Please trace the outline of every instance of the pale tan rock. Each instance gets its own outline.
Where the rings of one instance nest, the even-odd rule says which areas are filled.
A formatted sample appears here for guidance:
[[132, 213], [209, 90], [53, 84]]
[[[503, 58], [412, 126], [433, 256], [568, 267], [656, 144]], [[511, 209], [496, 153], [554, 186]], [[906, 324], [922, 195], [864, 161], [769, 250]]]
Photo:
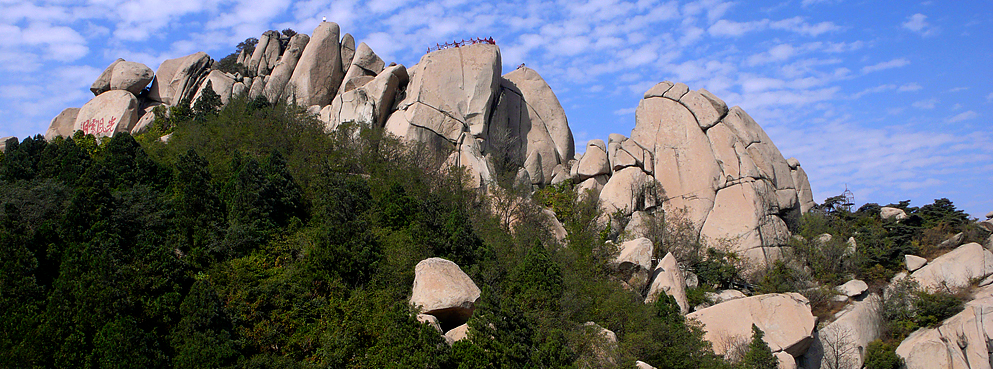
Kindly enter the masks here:
[[[521, 93], [528, 106], [528, 113], [531, 118], [533, 132], [536, 129], [545, 131], [552, 142], [560, 162], [573, 157], [575, 153], [574, 139], [563, 108], [549, 85], [537, 72], [530, 68], [523, 67], [506, 74], [502, 77], [515, 86]], [[529, 146], [539, 144], [529, 134]]]
[[452, 329], [445, 333], [445, 336], [450, 344], [456, 342], [463, 340], [468, 338], [468, 332], [469, 328], [466, 324], [462, 324]]
[[219, 95], [222, 106], [228, 103], [232, 94], [233, 88], [235, 81], [233, 76], [219, 70], [212, 70], [207, 76], [203, 83], [201, 84], [191, 100], [191, 106], [195, 106], [198, 101], [200, 100], [205, 89], [209, 85], [214, 92]]
[[843, 295], [850, 297], [854, 297], [862, 294], [868, 289], [868, 285], [863, 281], [857, 279], [853, 279], [837, 287], [836, 286], [836, 290]]
[[979, 243], [968, 243], [932, 260], [910, 275], [919, 283], [921, 288], [933, 291], [947, 287], [952, 289], [968, 287], [973, 280], [977, 280], [993, 274], [993, 253], [985, 249]]
[[[305, 34], [296, 34], [291, 39], [281, 58], [273, 68], [265, 87], [263, 94], [270, 103], [275, 103], [283, 97], [287, 102], [302, 106], [309, 106], [308, 101], [301, 96], [296, 94], [295, 85], [289, 84], [295, 73], [302, 55], [306, 48], [310, 43], [310, 37]], [[333, 36], [337, 41], [337, 35]], [[300, 67], [306, 69], [306, 67]]]
[[637, 291], [641, 291], [649, 281], [648, 279], [651, 269], [651, 259], [653, 252], [653, 244], [648, 238], [641, 238], [630, 241], [624, 242], [619, 247], [620, 253], [611, 263], [619, 278], [627, 283]]
[[429, 131], [454, 144], [463, 132], [469, 131], [474, 137], [483, 132], [492, 107], [492, 103], [499, 87], [501, 62], [498, 48], [494, 45], [478, 44], [471, 46], [441, 50], [426, 54], [411, 71], [411, 79], [406, 91], [406, 98], [398, 104], [398, 110], [391, 115], [386, 128], [387, 132], [405, 139], [418, 141], [431, 136], [418, 132], [413, 126]]
[[242, 82], [237, 82], [232, 85], [231, 96], [235, 97], [243, 95], [247, 92], [247, 89], [246, 85]]
[[353, 37], [350, 33], [345, 33], [342, 37], [340, 44], [340, 53], [342, 66], [341, 69], [343, 71], [348, 71], [352, 62], [356, 49], [355, 42]]
[[79, 111], [73, 126], [73, 131], [80, 130], [87, 134], [92, 134], [97, 137], [109, 137], [118, 132], [128, 132], [139, 118], [138, 100], [129, 92], [121, 90], [111, 90], [103, 93], [87, 102]]
[[606, 214], [612, 214], [618, 211], [626, 215], [645, 208], [645, 195], [652, 183], [647, 175], [637, 167], [628, 167], [613, 174], [604, 186], [600, 193], [599, 201], [602, 211]]
[[96, 96], [100, 95], [102, 93], [110, 90], [110, 84], [114, 69], [118, 63], [125, 61], [121, 58], [119, 58], [111, 63], [101, 74], [93, 83], [90, 88], [91, 92]]
[[153, 110], [155, 106], [149, 106], [140, 111], [141, 116], [139, 119], [131, 129], [130, 133], [132, 136], [140, 134], [145, 132], [151, 127], [155, 120], [155, 114]]
[[[268, 41], [265, 45], [261, 58], [255, 71], [257, 76], [269, 75], [277, 63], [279, 56], [283, 53], [282, 44], [280, 38], [281, 34], [274, 31], [267, 31], [270, 35]], [[255, 49], [258, 50], [259, 46], [258, 44]]]
[[50, 141], [59, 136], [67, 137], [71, 137], [74, 131], [73, 128], [76, 118], [80, 110], [79, 108], [65, 108], [60, 114], [53, 118], [48, 129], [45, 134], [45, 140]]
[[444, 333], [437, 318], [432, 315], [426, 314], [417, 314], [416, 319], [420, 322], [426, 324], [437, 330], [440, 333]]
[[[686, 108], [692, 112], [695, 117], [700, 128], [705, 130], [710, 128], [717, 124], [724, 115], [728, 112], [726, 104], [719, 100], [714, 101], [697, 91], [687, 91], [679, 100]], [[715, 99], [712, 94], [710, 96]], [[723, 110], [717, 110], [723, 108]]]
[[661, 186], [662, 192], [667, 200], [664, 204], [667, 211], [678, 211], [684, 209], [688, 218], [699, 230], [713, 207], [721, 173], [706, 135], [700, 128], [691, 112], [678, 102], [665, 98], [650, 98], [641, 100], [636, 111], [636, 125], [632, 132], [631, 137], [636, 143], [652, 152], [655, 159], [653, 172]]
[[721, 290], [715, 293], [710, 292], [705, 293], [706, 298], [716, 305], [724, 302], [748, 297], [744, 293], [738, 290]]
[[593, 322], [585, 322], [584, 326], [593, 339], [592, 355], [584, 355], [578, 359], [579, 367], [586, 368], [595, 368], [616, 367], [618, 351], [618, 341], [615, 333]]
[[938, 368], [990, 368], [990, 356], [987, 346], [991, 339], [987, 332], [993, 332], [993, 285], [978, 289], [973, 295], [975, 299], [967, 303], [963, 311], [947, 319], [938, 328], [923, 328], [912, 333], [896, 348], [896, 354], [905, 360], [906, 368], [911, 369]]
[[964, 233], [961, 232], [956, 234], [942, 242], [936, 247], [939, 249], [945, 249], [957, 247], [962, 244], [964, 237]]
[[171, 106], [175, 106], [186, 97], [192, 100], [194, 94], [198, 91], [202, 81], [209, 72], [209, 68], [213, 64], [213, 60], [204, 51], [178, 58], [166, 60], [161, 63], [156, 73], [147, 99], [164, 103]]
[[652, 281], [644, 303], [648, 304], [655, 303], [663, 293], [673, 297], [680, 309], [680, 313], [686, 315], [689, 311], [689, 307], [685, 289], [685, 280], [676, 260], [670, 251], [661, 261], [654, 271]]
[[152, 82], [155, 73], [147, 66], [141, 63], [124, 61], [122, 60], [113, 64], [113, 71], [110, 80], [109, 88], [112, 90], [125, 90], [137, 96], [140, 92]]
[[271, 39], [275, 39], [278, 43], [278, 33], [271, 30], [265, 32], [261, 35], [251, 56], [249, 59], [247, 66], [249, 71], [254, 72], [258, 71], [258, 67], [264, 56], [266, 48]]
[[796, 359], [791, 355], [785, 352], [775, 352], [774, 355], [778, 362], [777, 369], [797, 369]]
[[603, 188], [609, 180], [609, 176], [605, 175], [600, 175], [593, 177], [589, 178], [581, 182], [576, 188], [577, 193], [581, 196], [585, 196], [590, 193], [599, 196]]
[[560, 163], [553, 168], [552, 173], [552, 178], [550, 183], [553, 185], [557, 185], [562, 183], [567, 180], [571, 179], [567, 165]]
[[746, 338], [751, 336], [751, 325], [755, 325], [765, 333], [764, 339], [769, 345], [772, 352], [783, 351], [795, 356], [802, 355], [807, 349], [811, 341], [816, 318], [811, 314], [810, 305], [807, 299], [796, 293], [759, 295], [725, 302], [687, 314], [687, 319], [695, 319], [703, 324], [705, 339], [714, 344], [714, 352], [722, 356], [727, 348], [719, 344], [727, 341], [727, 338], [742, 337]]
[[882, 299], [878, 294], [872, 293], [865, 298], [854, 302], [841, 312], [836, 320], [820, 329], [810, 348], [804, 355], [806, 368], [829, 368], [836, 367], [861, 368], [865, 352], [869, 343], [881, 337], [884, 325], [882, 314]]
[[635, 364], [637, 369], [656, 369], [655, 367], [650, 365], [647, 363], [640, 361], [636, 361]]
[[254, 100], [259, 96], [263, 96], [265, 89], [265, 82], [268, 76], [264, 77], [258, 77], [253, 79], [253, 83], [249, 91], [249, 99]]
[[682, 83], [673, 83], [672, 88], [668, 89], [663, 95], [664, 98], [667, 98], [675, 101], [679, 101], [685, 94], [689, 92], [688, 86]]
[[631, 240], [648, 236], [651, 229], [655, 226], [653, 223], [657, 222], [655, 216], [644, 211], [636, 211], [631, 214], [631, 216], [625, 228], [622, 237], [625, 240]]
[[555, 214], [551, 209], [543, 208], [542, 213], [546, 220], [546, 224], [549, 229], [557, 241], [564, 244], [566, 238], [568, 235], [566, 230], [562, 224], [557, 218]]
[[330, 104], [342, 82], [344, 72], [341, 68], [341, 46], [339, 42], [340, 32], [339, 26], [332, 22], [322, 22], [315, 29], [309, 43], [305, 47], [287, 85], [282, 98], [288, 101], [292, 100], [301, 106], [318, 105], [324, 106]]
[[539, 185], [545, 183], [544, 172], [544, 168], [542, 155], [538, 152], [532, 152], [525, 162], [524, 167], [527, 171], [531, 180], [532, 185]]
[[352, 66], [356, 66], [368, 71], [375, 75], [381, 72], [385, 68], [385, 63], [366, 43], [362, 42], [356, 48], [351, 64]]
[[889, 219], [900, 220], [907, 218], [907, 215], [903, 209], [890, 207], [880, 207], [880, 217], [885, 220]]
[[453, 262], [439, 258], [429, 258], [418, 263], [415, 268], [415, 275], [410, 303], [419, 309], [421, 313], [433, 315], [441, 322], [442, 326], [454, 326], [465, 323], [472, 314], [480, 296], [480, 290], [466, 274]]
[[591, 177], [604, 174], [610, 174], [611, 172], [604, 143], [601, 139], [592, 140], [587, 144], [586, 151], [579, 163], [578, 175], [580, 180], [584, 180]]
[[925, 258], [914, 255], [906, 254], [905, 257], [905, 263], [908, 271], [913, 272], [919, 269], [924, 266], [928, 262]]
[[664, 81], [658, 83], [651, 88], [643, 95], [643, 99], [646, 99], [655, 97], [662, 98], [666, 92], [673, 87], [673, 83], [669, 81]]

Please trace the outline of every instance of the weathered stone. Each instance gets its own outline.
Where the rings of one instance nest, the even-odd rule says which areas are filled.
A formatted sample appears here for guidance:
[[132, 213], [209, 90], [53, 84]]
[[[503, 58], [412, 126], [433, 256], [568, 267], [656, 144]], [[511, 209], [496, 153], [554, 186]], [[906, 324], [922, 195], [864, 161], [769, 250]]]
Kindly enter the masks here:
[[114, 63], [112, 75], [111, 75], [109, 88], [112, 90], [123, 90], [128, 91], [137, 96], [140, 92], [152, 82], [155, 73], [148, 67], [141, 63], [124, 61], [122, 60]]
[[431, 258], [420, 261], [415, 268], [415, 275], [410, 303], [420, 309], [420, 313], [435, 315], [443, 327], [453, 327], [465, 323], [472, 314], [480, 296], [480, 290], [466, 274], [453, 262], [439, 258]]
[[247, 88], [245, 84], [242, 82], [236, 82], [236, 83], [232, 85], [231, 96], [235, 97], [243, 95], [247, 92]]
[[468, 338], [468, 332], [469, 328], [467, 324], [463, 324], [451, 329], [444, 334], [450, 344], [463, 340]]
[[645, 237], [622, 243], [619, 248], [621, 253], [611, 263], [620, 278], [636, 290], [639, 291], [643, 289], [649, 281], [648, 279], [651, 268], [651, 259], [653, 251], [653, 246], [651, 241]]
[[923, 289], [932, 291], [948, 287], [953, 289], [968, 287], [973, 280], [977, 280], [993, 274], [993, 253], [985, 249], [979, 243], [968, 243], [932, 260], [910, 275], [920, 284]]
[[249, 99], [252, 100], [256, 99], [259, 96], [263, 96], [265, 89], [265, 82], [268, 77], [267, 75], [265, 78], [259, 77], [253, 79], [253, 83], [249, 91]]
[[164, 103], [171, 106], [175, 106], [185, 98], [191, 99], [198, 90], [204, 77], [208, 74], [213, 61], [205, 52], [200, 52], [182, 57], [163, 61], [157, 70], [147, 99]]
[[[299, 63], [306, 47], [310, 45], [310, 37], [305, 34], [296, 34], [291, 39], [287, 48], [280, 59], [274, 67], [266, 85], [263, 94], [270, 103], [275, 103], [286, 96], [286, 101], [302, 106], [306, 106], [313, 105], [304, 96], [296, 94], [298, 89], [293, 89], [298, 86], [290, 84], [292, 78], [297, 72], [298, 65], [301, 69], [309, 69], [305, 66], [300, 66]], [[332, 35], [333, 39], [337, 40], [337, 35]], [[326, 105], [326, 102], [320, 105]]]
[[663, 97], [666, 92], [673, 87], [673, 83], [669, 81], [664, 81], [658, 83], [651, 88], [643, 95], [643, 99], [654, 98], [659, 98]]
[[593, 339], [591, 343], [593, 343], [592, 352], [585, 354], [578, 359], [579, 364], [578, 367], [585, 368], [595, 368], [616, 367], [617, 363], [618, 347], [618, 341], [615, 333], [593, 322], [585, 322], [584, 326]]
[[316, 27], [310, 40], [303, 51], [281, 98], [287, 101], [293, 101], [302, 106], [317, 105], [323, 106], [330, 104], [341, 84], [344, 72], [341, 68], [341, 46], [339, 42], [340, 28], [335, 22], [322, 22]]
[[426, 54], [411, 71], [411, 79], [406, 92], [406, 98], [398, 104], [398, 110], [391, 115], [386, 126], [386, 131], [404, 139], [418, 141], [435, 139], [420, 132], [415, 128], [424, 129], [454, 144], [466, 130], [475, 136], [477, 132], [483, 131], [499, 86], [501, 64], [499, 51], [495, 45], [478, 44], [471, 46], [441, 50]]
[[685, 94], [689, 92], [688, 86], [682, 83], [673, 83], [673, 86], [664, 93], [662, 97], [676, 101], [680, 100]]
[[628, 240], [647, 237], [654, 224], [656, 221], [654, 215], [641, 211], [636, 211], [631, 214], [630, 218], [624, 229], [623, 239]]
[[[694, 115], [700, 128], [705, 130], [710, 128], [718, 123], [728, 111], [726, 104], [722, 101], [711, 94], [709, 99], [703, 93], [696, 91], [689, 91], [681, 97], [679, 101]], [[705, 89], [700, 91], [706, 92]]]
[[440, 333], [444, 333], [437, 318], [435, 316], [427, 314], [418, 314], [416, 317], [417, 320], [422, 323], [427, 324], [433, 328], [434, 328]]
[[568, 235], [566, 230], [562, 224], [557, 218], [555, 214], [552, 210], [545, 208], [542, 209], [542, 214], [544, 217], [546, 222], [546, 226], [558, 242], [563, 243]]
[[945, 249], [957, 247], [962, 244], [964, 237], [964, 233], [961, 232], [956, 234], [942, 242], [936, 247], [939, 249]]
[[79, 111], [73, 125], [73, 131], [80, 130], [87, 134], [92, 134], [97, 137], [108, 137], [117, 132], [128, 132], [139, 118], [138, 100], [130, 92], [119, 90], [112, 90], [95, 97], [85, 104]]
[[882, 300], [878, 294], [873, 293], [861, 300], [855, 301], [844, 310], [840, 312], [837, 319], [819, 330], [811, 346], [804, 355], [806, 368], [858, 368], [862, 366], [863, 360], [868, 344], [881, 336], [883, 327], [882, 306]]
[[114, 69], [118, 63], [125, 61], [121, 58], [119, 58], [111, 63], [101, 74], [93, 83], [90, 88], [91, 92], [96, 96], [111, 89], [110, 85]]
[[778, 362], [777, 369], [797, 369], [796, 359], [791, 355], [785, 352], [776, 352], [774, 355]]
[[637, 369], [656, 369], [656, 367], [652, 366], [647, 363], [640, 361], [636, 361], [635, 364]]
[[337, 95], [331, 103], [332, 108], [330, 118], [325, 124], [328, 131], [332, 130], [342, 123], [349, 123], [360, 124], [371, 127], [381, 127], [385, 124], [399, 87], [406, 84], [408, 80], [408, 75], [404, 65], [397, 65], [386, 69], [377, 76], [360, 88], [348, 91]]
[[340, 44], [341, 70], [344, 71], [348, 71], [352, 62], [356, 49], [354, 38], [351, 34], [347, 33], [342, 37]]
[[993, 332], [993, 286], [986, 286], [973, 293], [974, 299], [966, 304], [964, 310], [942, 322], [939, 327], [920, 329], [910, 334], [896, 349], [896, 354], [905, 360], [905, 367], [909, 369], [942, 368], [990, 368], [989, 344], [993, 339], [987, 332]]
[[73, 128], [76, 118], [80, 110], [79, 108], [65, 108], [60, 114], [53, 118], [48, 129], [45, 134], [45, 140], [50, 141], [59, 136], [67, 137], [71, 137], [74, 131]]
[[747, 296], [742, 292], [738, 290], [721, 290], [715, 293], [713, 292], [706, 292], [704, 296], [714, 304], [714, 305], [733, 300], [738, 299], [746, 298]]
[[594, 195], [599, 196], [603, 188], [609, 180], [609, 176], [605, 175], [601, 175], [589, 178], [581, 182], [576, 188], [577, 193], [581, 196], [585, 196], [590, 193]]
[[610, 174], [611, 172], [604, 144], [602, 140], [591, 140], [587, 145], [586, 151], [579, 163], [578, 175], [580, 180], [603, 174]]
[[357, 46], [352, 60], [351, 65], [359, 67], [370, 72], [374, 75], [379, 73], [385, 68], [385, 63], [366, 43], [362, 42]]
[[563, 110], [552, 90], [537, 72], [527, 67], [517, 69], [500, 78], [500, 87], [496, 99], [496, 107], [484, 132], [471, 131], [475, 135], [482, 135], [487, 139], [488, 151], [504, 157], [513, 162], [518, 162], [539, 153], [542, 161], [544, 183], [548, 183], [554, 176], [553, 170], [558, 165], [566, 162], [576, 154], [572, 136]]
[[[257, 76], [269, 75], [277, 63], [279, 56], [283, 53], [282, 44], [280, 37], [282, 35], [274, 31], [266, 31], [270, 34], [268, 41], [265, 45], [261, 58], [258, 63], [258, 67], [255, 70]], [[258, 50], [261, 45], [257, 45], [255, 50]]]
[[820, 235], [815, 239], [817, 243], [821, 245], [825, 245], [830, 242], [833, 238], [832, 234], [824, 233]]
[[248, 70], [254, 72], [258, 70], [258, 67], [264, 56], [266, 47], [271, 39], [274, 39], [278, 41], [278, 33], [271, 30], [265, 32], [261, 35], [251, 56], [247, 64]]
[[152, 102], [147, 104], [139, 111], [140, 117], [136, 124], [130, 129], [130, 133], [132, 136], [143, 133], [154, 123], [155, 117], [154, 108], [162, 103]]
[[928, 262], [925, 258], [913, 255], [907, 254], [905, 256], [905, 263], [908, 271], [913, 272], [919, 269], [924, 266]]
[[552, 178], [550, 183], [553, 185], [557, 185], [562, 183], [570, 179], [569, 172], [566, 165], [560, 163], [553, 168], [552, 173]]
[[545, 182], [542, 155], [538, 152], [533, 152], [526, 160], [523, 167], [526, 169], [533, 185], [539, 185]]
[[759, 295], [725, 302], [687, 314], [687, 319], [695, 319], [703, 324], [705, 334], [704, 338], [713, 344], [715, 353], [722, 355], [728, 349], [720, 344], [730, 340], [751, 337], [751, 325], [755, 325], [765, 333], [764, 339], [769, 345], [773, 352], [784, 351], [794, 356], [802, 355], [807, 349], [812, 339], [816, 319], [811, 313], [809, 301], [801, 295], [795, 293]]
[[194, 95], [191, 101], [191, 106], [195, 106], [196, 102], [199, 101], [207, 86], [211, 87], [215, 94], [219, 95], [220, 99], [222, 105], [226, 105], [230, 100], [232, 94], [234, 82], [234, 77], [226, 73], [219, 70], [212, 70], [207, 76], [206, 78]]
[[665, 200], [664, 204], [667, 211], [676, 211], [685, 210], [686, 215], [699, 231], [714, 205], [714, 201], [721, 176], [721, 172], [707, 137], [698, 125], [691, 112], [678, 102], [665, 98], [649, 98], [640, 101], [636, 113], [636, 125], [630, 137], [639, 145], [652, 152], [655, 159], [653, 171], [659, 181]]
[[854, 297], [860, 295], [868, 290], [868, 286], [865, 282], [860, 280], [855, 279], [847, 282], [835, 288], [840, 293], [848, 297]]
[[8, 142], [11, 142], [11, 144], [17, 143], [17, 138], [12, 136], [6, 136], [4, 137], [0, 137], [0, 152], [5, 152], [6, 147], [8, 146]]
[[680, 313], [686, 315], [689, 311], [689, 307], [685, 289], [685, 280], [675, 258], [670, 251], [661, 261], [654, 271], [652, 281], [644, 303], [650, 304], [656, 302], [663, 293], [673, 297], [680, 309]]
[[903, 209], [890, 207], [880, 207], [880, 217], [885, 220], [890, 219], [900, 220], [904, 219], [908, 216]]
[[606, 183], [600, 193], [600, 204], [602, 211], [606, 214], [612, 214], [619, 211], [627, 216], [635, 211], [645, 209], [645, 196], [653, 182], [643, 171], [636, 167], [629, 167], [616, 172]]

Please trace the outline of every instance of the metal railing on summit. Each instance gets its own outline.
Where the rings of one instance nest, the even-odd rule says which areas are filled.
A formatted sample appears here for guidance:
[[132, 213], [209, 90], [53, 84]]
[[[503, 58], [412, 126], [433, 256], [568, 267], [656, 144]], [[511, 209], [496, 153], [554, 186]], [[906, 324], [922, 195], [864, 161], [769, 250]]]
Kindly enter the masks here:
[[426, 53], [434, 51], [442, 50], [450, 48], [456, 48], [470, 45], [479, 44], [491, 44], [495, 45], [495, 41], [491, 36], [486, 38], [471, 38], [468, 40], [463, 39], [459, 41], [454, 41], [450, 43], [447, 42], [442, 44], [436, 43], [436, 47], [428, 47]]

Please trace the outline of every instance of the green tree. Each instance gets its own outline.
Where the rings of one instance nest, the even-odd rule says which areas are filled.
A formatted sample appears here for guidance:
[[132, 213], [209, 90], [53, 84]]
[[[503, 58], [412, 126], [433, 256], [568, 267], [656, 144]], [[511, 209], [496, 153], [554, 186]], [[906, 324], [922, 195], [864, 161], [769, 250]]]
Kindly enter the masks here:
[[763, 339], [764, 333], [756, 325], [752, 324], [752, 337], [745, 355], [741, 362], [739, 363], [739, 367], [743, 369], [776, 369], [778, 366], [778, 361], [772, 353], [768, 345]]
[[904, 366], [904, 360], [895, 353], [895, 347], [878, 339], [868, 344], [866, 351], [865, 363], [864, 364], [866, 369], [898, 369]]

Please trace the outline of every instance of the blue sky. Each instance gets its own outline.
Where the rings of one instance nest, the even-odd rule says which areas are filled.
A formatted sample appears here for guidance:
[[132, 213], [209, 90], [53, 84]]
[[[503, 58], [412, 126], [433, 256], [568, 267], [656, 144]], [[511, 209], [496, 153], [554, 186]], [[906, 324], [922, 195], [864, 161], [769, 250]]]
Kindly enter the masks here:
[[977, 218], [993, 210], [993, 127], [987, 113], [993, 104], [993, 4], [989, 1], [847, 1], [837, 0], [749, 1], [641, 1], [583, 0], [498, 2], [451, 0], [424, 2], [396, 0], [326, 1], [243, 0], [36, 1], [0, 0], [0, 116], [0, 136], [24, 136], [45, 132], [51, 119], [66, 107], [81, 107], [91, 96], [89, 85], [110, 62], [119, 57], [157, 67], [162, 60], [204, 50], [217, 60], [232, 52], [236, 43], [270, 29], [290, 28], [309, 34], [324, 15], [386, 59], [409, 66], [416, 63], [430, 44], [472, 37], [494, 37], [501, 48], [505, 72], [524, 62], [544, 76], [562, 102], [581, 151], [588, 139], [606, 139], [609, 133], [629, 134], [635, 123], [633, 112], [643, 92], [659, 81], [670, 80], [709, 90], [731, 105], [740, 105], [762, 125], [786, 157], [798, 157], [810, 178], [816, 201], [841, 193], [847, 184], [859, 202], [889, 203], [909, 199], [919, 206], [945, 196]]

